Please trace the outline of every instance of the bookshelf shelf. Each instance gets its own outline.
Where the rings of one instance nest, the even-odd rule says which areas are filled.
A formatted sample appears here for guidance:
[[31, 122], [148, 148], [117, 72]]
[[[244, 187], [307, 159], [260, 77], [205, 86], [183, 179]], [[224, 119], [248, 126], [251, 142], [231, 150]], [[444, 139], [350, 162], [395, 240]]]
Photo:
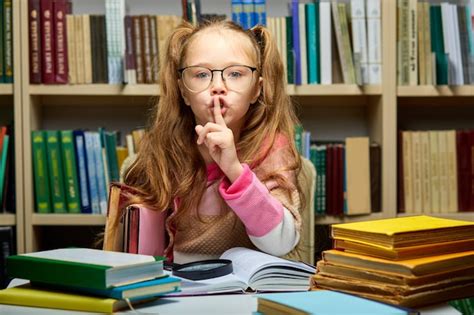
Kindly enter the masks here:
[[30, 95], [76, 95], [99, 96], [155, 96], [159, 94], [159, 86], [154, 84], [121, 85], [103, 84], [87, 84], [83, 85], [29, 85], [29, 91]]
[[366, 220], [372, 220], [383, 219], [388, 217], [388, 215], [381, 212], [379, 213], [373, 213], [368, 215], [348, 216], [341, 217], [329, 216], [316, 216], [315, 219], [315, 224], [328, 225], [333, 224], [344, 223], [361, 221]]
[[13, 93], [13, 84], [0, 84], [0, 95], [12, 95]]
[[16, 218], [15, 214], [0, 214], [0, 226], [12, 226], [16, 224]]
[[379, 85], [374, 85], [360, 86], [356, 85], [336, 84], [331, 85], [303, 85], [299, 86], [291, 85], [288, 86], [287, 90], [290, 95], [297, 96], [349, 96], [378, 95], [382, 95], [382, 87]]
[[425, 86], [401, 86], [397, 87], [397, 95], [400, 97], [432, 97], [463, 96], [474, 97], [474, 85], [454, 86], [439, 86], [427, 85]]
[[105, 225], [106, 220], [104, 215], [78, 214], [32, 214], [32, 224], [36, 226], [83, 226], [81, 225], [90, 226], [101, 226]]

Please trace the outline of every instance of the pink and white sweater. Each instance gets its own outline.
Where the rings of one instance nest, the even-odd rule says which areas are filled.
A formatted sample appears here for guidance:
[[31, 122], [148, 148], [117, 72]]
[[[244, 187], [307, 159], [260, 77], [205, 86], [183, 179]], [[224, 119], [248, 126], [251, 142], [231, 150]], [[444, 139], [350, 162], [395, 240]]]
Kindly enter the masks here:
[[[276, 181], [261, 181], [266, 171], [281, 169], [281, 174], [294, 185], [296, 181], [295, 173], [285, 170], [288, 143], [280, 137], [263, 161], [252, 170], [247, 164], [243, 164], [244, 170], [240, 177], [232, 184], [214, 162], [207, 166], [207, 187], [200, 202], [188, 218], [182, 220], [175, 226], [171, 226], [170, 219], [175, 213], [158, 212], [140, 206], [139, 254], [166, 255], [179, 264], [198, 260], [218, 258], [225, 250], [238, 246], [254, 248], [276, 256], [282, 256], [293, 250], [299, 241], [301, 222], [299, 197], [296, 187], [290, 196], [280, 188]], [[175, 199], [175, 208], [179, 202]]]

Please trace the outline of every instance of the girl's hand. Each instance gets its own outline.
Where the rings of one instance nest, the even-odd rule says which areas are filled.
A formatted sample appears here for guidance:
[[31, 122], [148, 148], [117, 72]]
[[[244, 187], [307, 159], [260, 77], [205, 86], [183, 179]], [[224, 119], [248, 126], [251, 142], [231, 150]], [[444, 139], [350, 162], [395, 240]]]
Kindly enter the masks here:
[[197, 125], [195, 129], [198, 135], [197, 144], [199, 145], [204, 144], [208, 149], [210, 155], [231, 182], [233, 182], [239, 177], [243, 170], [243, 168], [238, 159], [232, 130], [228, 128], [222, 115], [219, 97], [217, 95], [214, 99], [214, 106], [213, 111], [215, 123], [208, 122], [205, 126]]

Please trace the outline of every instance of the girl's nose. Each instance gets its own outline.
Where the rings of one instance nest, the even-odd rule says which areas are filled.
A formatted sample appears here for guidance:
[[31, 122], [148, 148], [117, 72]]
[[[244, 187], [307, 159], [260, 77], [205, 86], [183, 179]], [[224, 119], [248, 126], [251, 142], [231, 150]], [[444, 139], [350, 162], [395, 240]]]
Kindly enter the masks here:
[[225, 83], [220, 75], [214, 75], [211, 84], [211, 95], [216, 95], [225, 94], [227, 91], [225, 84]]

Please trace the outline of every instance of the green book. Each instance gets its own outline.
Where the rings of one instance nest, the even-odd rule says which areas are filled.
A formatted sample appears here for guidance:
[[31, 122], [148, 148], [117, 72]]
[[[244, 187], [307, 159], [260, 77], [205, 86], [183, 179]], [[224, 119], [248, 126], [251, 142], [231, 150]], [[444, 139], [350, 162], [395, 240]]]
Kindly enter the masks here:
[[295, 66], [294, 64], [295, 60], [293, 48], [293, 33], [292, 20], [292, 16], [287, 16], [286, 19], [286, 36], [287, 40], [286, 44], [287, 62], [287, 78], [288, 84], [294, 84], [295, 72]]
[[50, 284], [65, 285], [93, 289], [104, 289], [156, 278], [163, 276], [163, 257], [116, 252], [85, 248], [64, 248], [10, 256], [7, 259], [7, 274], [11, 277]]
[[445, 52], [444, 46], [443, 35], [443, 29], [441, 13], [441, 9], [440, 5], [434, 5], [434, 4], [430, 6], [430, 28], [432, 43], [432, 50], [435, 54], [436, 70], [436, 77], [437, 81], [436, 84], [441, 85], [448, 85], [448, 58]]
[[52, 212], [50, 191], [49, 184], [49, 175], [46, 148], [46, 143], [44, 131], [32, 131], [31, 134], [32, 143], [33, 169], [34, 183], [35, 193], [36, 211], [39, 213], [48, 213]]
[[110, 181], [119, 181], [120, 177], [119, 174], [119, 170], [117, 154], [117, 131], [107, 132], [106, 131], [105, 136], [106, 156], [107, 156], [109, 175]]
[[295, 139], [295, 145], [297, 150], [301, 155], [303, 152], [303, 134], [304, 130], [302, 125], [295, 125], [294, 135]]
[[73, 133], [72, 130], [60, 130], [61, 140], [62, 156], [64, 173], [65, 185], [65, 191], [67, 203], [67, 208], [69, 213], [81, 213], [81, 207], [79, 193], [79, 185], [78, 180], [76, 159], [75, 154]]
[[64, 188], [64, 181], [62, 161], [61, 152], [61, 145], [59, 137], [59, 132], [56, 130], [45, 130], [46, 138], [47, 157], [50, 176], [50, 187], [52, 196], [53, 212], [56, 213], [67, 213], [66, 198]]

